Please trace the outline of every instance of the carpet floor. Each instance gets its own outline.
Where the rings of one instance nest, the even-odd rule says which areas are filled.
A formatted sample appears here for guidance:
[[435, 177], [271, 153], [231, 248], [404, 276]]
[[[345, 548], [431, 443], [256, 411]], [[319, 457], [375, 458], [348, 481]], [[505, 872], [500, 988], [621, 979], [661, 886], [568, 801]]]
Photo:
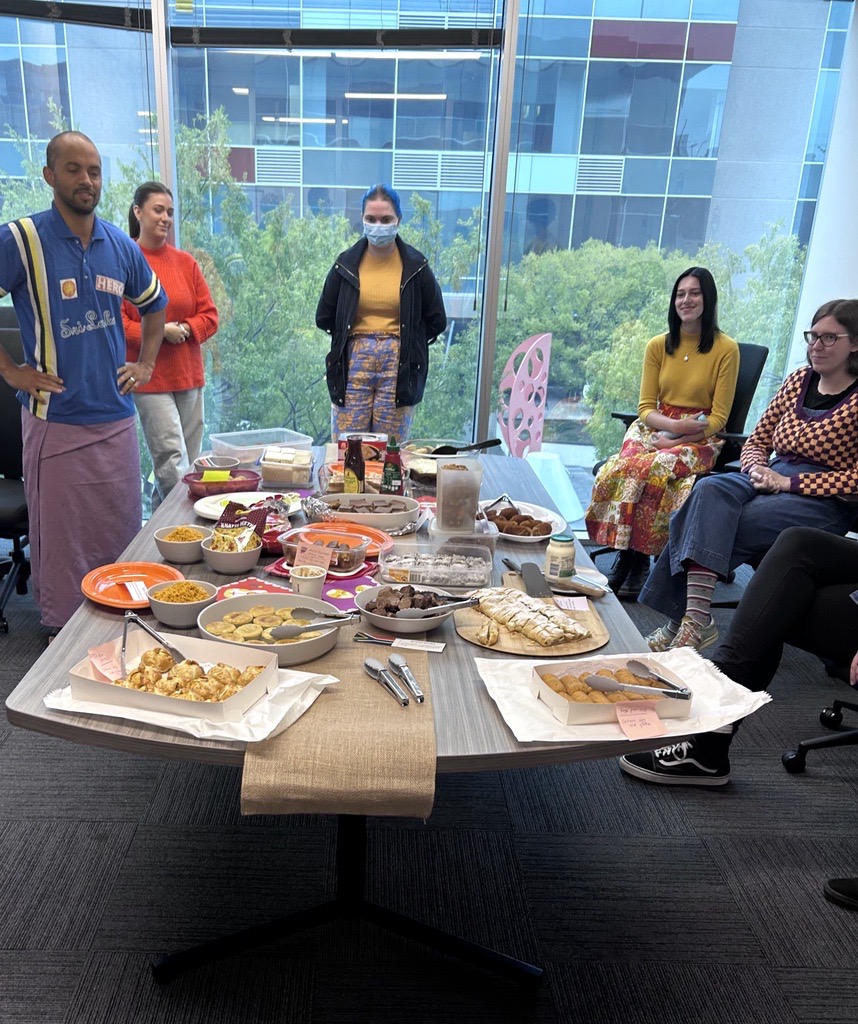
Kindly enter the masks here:
[[[831, 905], [821, 895], [826, 877], [858, 874], [858, 750], [845, 748], [811, 754], [805, 775], [789, 776], [779, 762], [782, 751], [819, 732], [819, 709], [850, 692], [813, 658], [790, 648], [771, 691], [775, 700], [746, 722], [733, 745], [731, 785], [713, 790], [657, 788], [623, 775], [613, 760], [531, 770], [439, 777], [435, 811], [427, 823], [370, 819], [367, 893], [381, 904], [545, 967], [545, 981], [534, 993], [366, 924], [335, 922], [157, 985], [149, 972], [152, 957], [330, 899], [335, 835], [331, 818], [242, 818], [238, 811], [240, 773], [235, 769], [148, 760], [51, 739], [0, 724], [0, 1021], [4, 1024], [398, 1024], [567, 1024], [852, 1024], [858, 1017], [858, 915]], [[11, 631], [0, 637], [0, 689], [5, 697], [45, 647], [32, 599], [14, 595], [6, 609]], [[657, 622], [647, 608], [627, 606], [644, 633]], [[722, 627], [733, 612], [716, 613]]]

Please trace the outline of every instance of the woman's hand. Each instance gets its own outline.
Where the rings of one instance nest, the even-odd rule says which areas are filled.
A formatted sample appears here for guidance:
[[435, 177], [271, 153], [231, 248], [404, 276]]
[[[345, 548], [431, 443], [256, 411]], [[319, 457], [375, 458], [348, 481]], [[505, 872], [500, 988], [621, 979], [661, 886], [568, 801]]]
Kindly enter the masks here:
[[165, 323], [164, 334], [164, 340], [172, 344], [180, 344], [186, 340], [189, 335], [189, 332], [185, 325], [178, 322]]
[[683, 435], [691, 435], [696, 436], [701, 435], [707, 420], [702, 420], [697, 417], [686, 417], [673, 421], [672, 432]]
[[790, 478], [774, 471], [770, 467], [763, 465], [756, 465], [751, 467], [748, 473], [749, 478], [756, 490], [762, 493], [777, 493], [790, 490]]
[[858, 654], [857, 652], [852, 661], [850, 668], [850, 676], [849, 681], [851, 686], [858, 689]]

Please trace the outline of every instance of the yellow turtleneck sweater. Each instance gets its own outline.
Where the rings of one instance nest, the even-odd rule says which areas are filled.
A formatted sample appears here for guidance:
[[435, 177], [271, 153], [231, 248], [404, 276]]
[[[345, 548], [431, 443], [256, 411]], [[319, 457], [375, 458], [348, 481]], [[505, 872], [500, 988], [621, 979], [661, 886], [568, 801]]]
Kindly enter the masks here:
[[352, 332], [356, 334], [369, 334], [380, 333], [400, 336], [400, 286], [402, 275], [402, 259], [395, 243], [379, 254], [369, 245], [359, 264], [359, 275], [360, 287], [358, 305]]
[[739, 366], [739, 351], [736, 341], [722, 333], [717, 333], [712, 349], [703, 355], [697, 351], [699, 336], [681, 332], [680, 345], [676, 352], [669, 356], [665, 352], [665, 335], [661, 334], [648, 341], [645, 352], [638, 410], [641, 420], [661, 404], [690, 409], [709, 409], [708, 424], [705, 432], [707, 436], [724, 429], [733, 402]]

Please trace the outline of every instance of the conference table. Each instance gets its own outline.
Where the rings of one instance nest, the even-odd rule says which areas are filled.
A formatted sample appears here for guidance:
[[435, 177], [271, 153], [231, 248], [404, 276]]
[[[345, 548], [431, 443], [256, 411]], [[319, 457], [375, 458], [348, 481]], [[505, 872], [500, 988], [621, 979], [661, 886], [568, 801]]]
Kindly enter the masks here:
[[[123, 628], [122, 612], [86, 600], [5, 701], [10, 724], [67, 740], [152, 757], [241, 766], [246, 744], [235, 741], [200, 738], [128, 720], [61, 712], [45, 707], [45, 695], [69, 683], [69, 670], [93, 647], [116, 638]], [[473, 657], [509, 657], [468, 643], [458, 636], [451, 618], [429, 637], [446, 643], [443, 653], [428, 656], [439, 773], [515, 769], [618, 755], [616, 742], [521, 743], [516, 740], [482, 682]], [[359, 916], [525, 983], [537, 980], [542, 970], [370, 903], [364, 897], [366, 819], [357, 815], [338, 816], [337, 895], [331, 902], [182, 953], [170, 954], [152, 966], [157, 980], [166, 981], [191, 967], [280, 935], [341, 916]], [[515, 500], [555, 509], [553, 501], [525, 459], [484, 455], [481, 497], [492, 500], [505, 493]], [[121, 556], [121, 561], [162, 561], [152, 536], [159, 527], [199, 522], [184, 485], [175, 488]], [[600, 653], [614, 654], [647, 652], [646, 643], [614, 595], [607, 595], [593, 602], [611, 637]], [[493, 585], [499, 585], [504, 568], [501, 559], [543, 561], [545, 544], [518, 544], [500, 535], [494, 558]], [[215, 573], [204, 563], [181, 567], [186, 575], [220, 584], [230, 580]], [[424, 532], [397, 539], [397, 544], [427, 547]], [[623, 753], [657, 747], [657, 741], [624, 742]], [[354, 644], [356, 671], [361, 667], [368, 648]], [[583, 548], [578, 544], [578, 564], [592, 565]], [[316, 467], [324, 461], [324, 449], [315, 449]], [[253, 575], [265, 578], [263, 558]]]

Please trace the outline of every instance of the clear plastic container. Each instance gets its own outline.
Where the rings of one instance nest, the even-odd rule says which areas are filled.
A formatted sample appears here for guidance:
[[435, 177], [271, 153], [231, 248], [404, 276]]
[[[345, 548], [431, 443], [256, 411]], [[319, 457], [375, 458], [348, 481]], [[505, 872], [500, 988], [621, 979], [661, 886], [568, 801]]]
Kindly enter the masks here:
[[[313, 458], [307, 449], [297, 449], [291, 445], [267, 445], [258, 466], [263, 479], [263, 489], [267, 489], [268, 484], [285, 484], [297, 487], [311, 487], [313, 480]], [[306, 460], [309, 453], [309, 461]]]
[[238, 458], [241, 466], [252, 466], [259, 460], [268, 445], [287, 445], [294, 448], [307, 450], [312, 448], [313, 441], [312, 437], [284, 428], [272, 428], [268, 429], [216, 434], [211, 435], [211, 445], [214, 454]]
[[395, 545], [390, 551], [382, 553], [379, 560], [379, 580], [390, 583], [409, 583], [450, 588], [454, 587], [471, 589], [491, 584], [492, 573], [492, 554], [487, 546], [459, 543], [463, 538], [459, 537], [454, 540], [445, 538], [430, 551], [419, 551], [410, 545]]
[[457, 532], [446, 532], [440, 529], [439, 519], [435, 518], [430, 521], [429, 528], [429, 536], [434, 545], [440, 546], [445, 544], [451, 547], [486, 547], [493, 557], [495, 553], [499, 531], [497, 526], [485, 519], [476, 520], [473, 531], [469, 533]]
[[441, 531], [453, 533], [473, 533], [475, 517], [478, 509], [483, 470], [478, 460], [454, 456], [438, 460], [437, 505], [437, 516], [438, 526]]

